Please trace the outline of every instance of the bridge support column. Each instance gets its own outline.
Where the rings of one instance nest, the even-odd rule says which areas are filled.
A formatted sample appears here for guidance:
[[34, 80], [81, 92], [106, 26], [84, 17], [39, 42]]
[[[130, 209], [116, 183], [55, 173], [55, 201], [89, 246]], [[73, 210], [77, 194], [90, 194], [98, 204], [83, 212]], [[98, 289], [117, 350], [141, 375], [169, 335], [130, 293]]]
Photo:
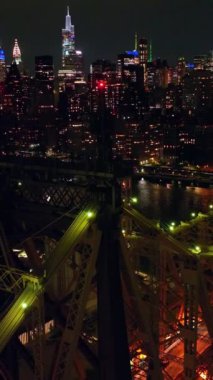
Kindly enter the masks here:
[[184, 344], [184, 380], [192, 380], [196, 378], [196, 364], [197, 342], [197, 335], [198, 313], [199, 286], [198, 277], [198, 260], [194, 257], [189, 257], [185, 259], [183, 272], [184, 292], [184, 326], [183, 330]]
[[34, 360], [34, 379], [37, 380], [43, 380], [45, 379], [44, 362], [44, 349], [45, 345], [44, 316], [44, 302], [43, 295], [40, 295], [31, 314], [30, 328], [32, 329], [30, 335], [33, 354]]
[[[18, 364], [18, 353], [16, 345], [16, 340], [13, 338], [10, 345], [5, 348], [2, 355], [2, 365], [0, 361], [0, 378], [0, 379], [7, 380], [13, 380], [11, 379], [21, 380], [20, 377], [19, 369]], [[2, 378], [1, 377], [3, 375], [4, 375]], [[2, 374], [1, 372], [2, 369]]]
[[160, 353], [163, 353], [165, 348], [164, 344], [165, 344], [166, 329], [165, 322], [167, 319], [167, 312], [166, 314], [167, 306], [167, 287], [168, 285], [166, 279], [166, 270], [167, 262], [166, 258], [168, 254], [160, 245], [159, 260], [159, 306], [159, 312], [160, 316], [159, 327], [159, 349]]
[[104, 380], [116, 380], [120, 379], [125, 380], [131, 380], [130, 360], [127, 335], [127, 331], [124, 312], [122, 291], [121, 287], [120, 270], [120, 247], [117, 230], [117, 223], [112, 216], [103, 227], [103, 236], [100, 249], [97, 266], [98, 298], [98, 325], [99, 347], [99, 354], [100, 370], [99, 379]]

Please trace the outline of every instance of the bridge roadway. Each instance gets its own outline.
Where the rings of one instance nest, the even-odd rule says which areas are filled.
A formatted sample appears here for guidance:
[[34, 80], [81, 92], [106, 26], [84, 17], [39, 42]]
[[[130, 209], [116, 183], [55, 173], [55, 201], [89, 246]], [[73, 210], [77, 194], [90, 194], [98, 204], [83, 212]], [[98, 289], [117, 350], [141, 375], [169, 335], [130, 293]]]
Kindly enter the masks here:
[[[0, 322], [0, 353], [3, 350], [15, 332], [20, 327], [28, 313], [31, 309], [41, 293], [45, 291], [46, 285], [48, 282], [60, 267], [62, 263], [66, 260], [71, 251], [80, 240], [87, 229], [93, 222], [97, 214], [97, 207], [93, 206], [90, 206], [79, 214], [65, 233], [58, 243], [47, 263], [44, 277], [38, 278], [38, 285], [28, 283], [26, 287], [17, 298], [16, 298], [3, 318]], [[25, 275], [23, 275], [23, 279], [25, 279]]]
[[[166, 356], [169, 360], [168, 364], [165, 368], [166, 372], [173, 380], [178, 379], [183, 372], [184, 350], [184, 342], [179, 339], [178, 339], [174, 342], [165, 350]], [[202, 332], [202, 336], [199, 337], [197, 341], [197, 350], [198, 356], [202, 355], [211, 345], [211, 342], [208, 336], [208, 333], [206, 328], [204, 332]], [[199, 330], [198, 328], [198, 332], [199, 334]]]
[[[16, 178], [21, 180], [25, 178], [29, 179], [33, 177], [33, 179], [57, 182], [70, 181], [77, 180], [77, 182], [72, 182], [72, 186], [76, 184], [86, 185], [89, 183], [93, 183], [94, 178], [98, 181], [111, 181], [114, 177], [114, 173], [108, 173], [95, 171], [90, 168], [82, 170], [82, 164], [81, 166], [68, 162], [68, 163], [52, 159], [25, 159], [9, 157], [3, 158], [1, 156], [0, 165], [0, 173], [3, 174], [8, 173], [12, 179]], [[143, 167], [143, 172], [133, 172], [133, 168], [131, 169], [127, 166], [116, 173], [116, 177], [124, 178], [128, 172], [128, 177], [139, 180], [142, 178], [152, 181], [165, 182], [169, 183], [174, 182], [180, 182], [189, 186], [213, 187], [213, 176], [211, 173], [199, 172], [195, 170], [184, 171], [180, 169], [180, 171], [170, 168], [165, 169], [164, 167]]]
[[106, 172], [101, 172], [90, 170], [79, 168], [73, 168], [73, 165], [70, 163], [66, 163], [58, 161], [42, 159], [38, 160], [34, 159], [30, 160], [26, 159], [22, 160], [17, 159], [5, 160], [0, 159], [0, 173], [7, 173], [7, 172], [15, 178], [15, 177], [20, 175], [23, 176], [27, 174], [27, 178], [33, 177], [38, 179], [45, 178], [46, 180], [51, 179], [55, 180], [75, 178], [79, 180], [89, 177], [99, 179], [105, 179], [109, 180], [114, 178], [114, 174]]
[[[142, 225], [146, 227], [151, 231], [155, 231], [156, 234], [160, 234], [161, 237], [164, 242], [167, 246], [168, 247], [176, 251], [177, 254], [181, 254], [187, 256], [191, 256], [193, 255], [184, 245], [171, 236], [169, 235], [161, 229], [157, 227], [156, 226], [153, 222], [149, 220], [139, 212], [135, 209], [131, 208], [127, 206], [128, 207], [124, 207], [124, 211], [129, 215], [133, 217]], [[198, 255], [196, 254], [194, 254], [194, 255]]]
[[159, 172], [155, 173], [148, 173], [144, 172], [146, 173], [134, 173], [134, 177], [138, 179], [139, 180], [142, 178], [152, 181], [156, 182], [171, 183], [176, 182], [184, 184], [187, 186], [200, 187], [213, 187], [213, 175], [206, 176], [204, 177], [198, 173], [195, 172], [193, 175], [184, 176], [180, 174], [176, 173], [177, 174], [167, 174]]

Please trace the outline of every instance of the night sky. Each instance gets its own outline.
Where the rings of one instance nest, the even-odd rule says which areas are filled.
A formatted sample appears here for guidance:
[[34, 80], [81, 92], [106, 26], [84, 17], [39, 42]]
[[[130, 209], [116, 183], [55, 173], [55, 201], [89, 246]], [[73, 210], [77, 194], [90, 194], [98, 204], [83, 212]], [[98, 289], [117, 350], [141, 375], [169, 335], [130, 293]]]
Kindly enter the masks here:
[[69, 5], [72, 18], [72, 22], [75, 26], [76, 36], [76, 48], [83, 50], [87, 69], [90, 62], [98, 58], [108, 58], [115, 60], [118, 53], [133, 48], [134, 40], [134, 32], [138, 31], [139, 35], [153, 39], [153, 57], [168, 58], [169, 63], [174, 63], [177, 56], [184, 56], [189, 59], [197, 54], [207, 53], [213, 46], [212, 40], [213, 0], [77, 0], [24, 0], [1, 0], [0, 11], [0, 41], [7, 54], [7, 64], [11, 59], [11, 51], [14, 38], [18, 38], [22, 52], [23, 60], [26, 66], [32, 69], [35, 55], [50, 54], [54, 56], [55, 66], [58, 67], [60, 61], [61, 47], [61, 29], [64, 24], [64, 18], [67, 4]]

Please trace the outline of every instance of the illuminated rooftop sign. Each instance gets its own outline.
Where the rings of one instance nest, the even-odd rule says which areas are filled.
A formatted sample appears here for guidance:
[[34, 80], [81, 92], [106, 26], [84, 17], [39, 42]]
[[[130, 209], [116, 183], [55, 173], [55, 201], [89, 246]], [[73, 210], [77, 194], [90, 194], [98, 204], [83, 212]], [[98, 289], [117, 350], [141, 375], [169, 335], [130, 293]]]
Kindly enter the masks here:
[[130, 51], [126, 51], [126, 54], [131, 55], [135, 56], [133, 57], [138, 57], [139, 55], [137, 50], [132, 50]]
[[0, 49], [0, 61], [5, 61], [5, 53], [3, 49]]

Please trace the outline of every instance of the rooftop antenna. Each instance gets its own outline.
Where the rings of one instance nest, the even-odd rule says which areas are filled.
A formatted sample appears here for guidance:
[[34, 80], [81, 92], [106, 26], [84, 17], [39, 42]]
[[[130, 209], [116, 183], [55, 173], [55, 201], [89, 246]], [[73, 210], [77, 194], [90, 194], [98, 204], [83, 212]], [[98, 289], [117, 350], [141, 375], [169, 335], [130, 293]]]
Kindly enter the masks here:
[[150, 40], [149, 47], [149, 57], [148, 61], [151, 62], [153, 61], [152, 50], [152, 40]]
[[135, 32], [134, 45], [134, 50], [136, 50], [137, 52], [138, 48], [138, 34], [139, 33]]

